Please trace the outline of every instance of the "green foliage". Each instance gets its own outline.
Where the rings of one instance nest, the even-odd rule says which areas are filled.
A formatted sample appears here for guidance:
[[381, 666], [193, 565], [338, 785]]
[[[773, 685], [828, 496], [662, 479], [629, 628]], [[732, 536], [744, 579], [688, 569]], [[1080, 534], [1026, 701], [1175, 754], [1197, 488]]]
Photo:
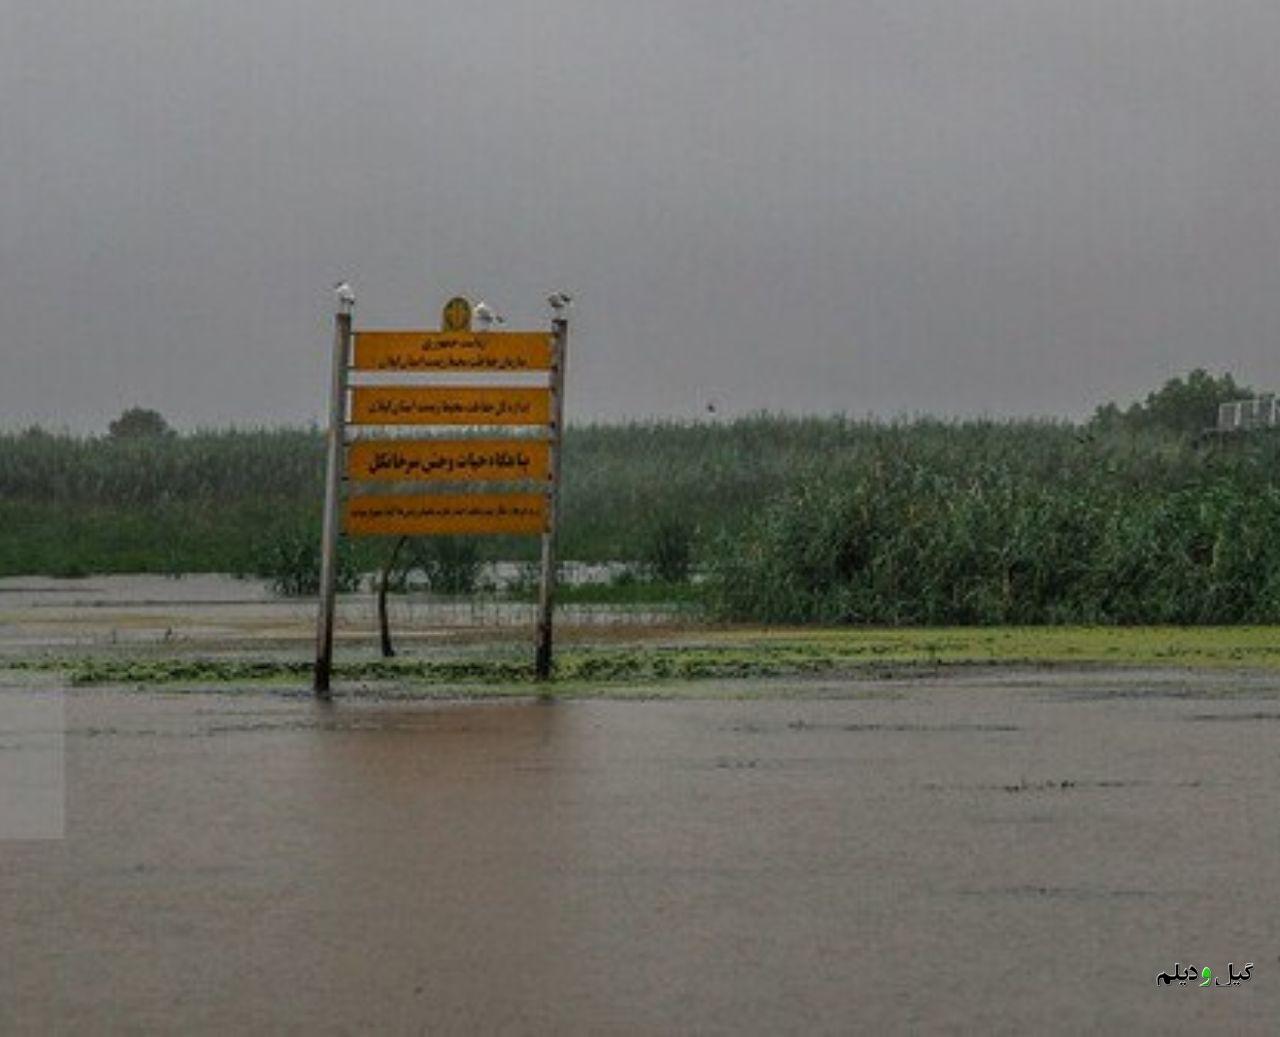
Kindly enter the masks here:
[[[318, 593], [320, 584], [321, 538], [318, 530], [300, 531], [283, 527], [261, 543], [253, 570], [255, 575], [269, 580], [274, 591], [278, 594], [291, 597], [312, 596]], [[360, 574], [348, 541], [339, 538], [335, 561], [335, 585], [338, 591], [351, 591], [359, 588]]]
[[640, 562], [645, 572], [651, 580], [672, 584], [680, 584], [688, 581], [692, 567], [695, 530], [692, 523], [677, 513], [668, 513], [657, 518], [647, 527], [640, 545]]
[[30, 430], [17, 435], [0, 435], [0, 498], [10, 501], [49, 502], [78, 509], [100, 506], [142, 508], [168, 502], [201, 503], [221, 510], [249, 503], [270, 502], [270, 512], [279, 514], [279, 505], [301, 505], [311, 517], [319, 513], [323, 481], [324, 441], [320, 433], [301, 430], [200, 432], [188, 435], [160, 437], [83, 438], [51, 433], [33, 434]]
[[[1118, 660], [1149, 666], [1280, 671], [1280, 651], [1275, 627], [1139, 627], [1023, 626], [829, 631], [751, 637], [738, 630], [722, 635], [702, 631], [695, 641], [618, 647], [567, 645], [556, 654], [556, 694], [655, 696], [658, 682], [707, 679], [792, 677], [805, 674], [831, 673], [881, 676], [907, 668], [1012, 663], [1047, 665], [1114, 664]], [[180, 691], [214, 683], [277, 682], [302, 687], [311, 679], [312, 662], [302, 659], [208, 658], [114, 652], [106, 656], [28, 656], [5, 661], [10, 669], [37, 672], [62, 672], [73, 685], [118, 684], [151, 685], [172, 684]], [[529, 656], [496, 652], [490, 644], [481, 651], [466, 650], [443, 655], [439, 646], [417, 658], [339, 660], [334, 671], [340, 681], [394, 681], [376, 694], [403, 694], [413, 697], [526, 694], [535, 677]], [[1209, 695], [1226, 698], [1257, 695], [1254, 683], [1227, 680]], [[756, 694], [750, 687], [736, 690], [705, 689], [711, 696]]]
[[759, 415], [725, 423], [641, 422], [626, 424], [569, 427], [565, 439], [562, 546], [566, 557], [587, 561], [640, 561], [652, 543], [655, 522], [666, 516], [677, 516], [687, 529], [706, 533], [738, 525], [773, 496], [794, 471], [816, 457], [835, 456], [854, 448], [878, 427], [844, 418], [805, 418]]
[[1218, 407], [1222, 403], [1249, 397], [1255, 394], [1251, 388], [1237, 385], [1229, 372], [1215, 378], [1203, 369], [1195, 369], [1184, 378], [1169, 379], [1162, 388], [1148, 394], [1144, 402], [1134, 402], [1124, 411], [1114, 402], [1098, 407], [1091, 422], [1095, 428], [1107, 431], [1125, 430], [1129, 431], [1162, 430], [1194, 435], [1216, 425]]
[[1280, 486], [1275, 479], [1276, 445], [1261, 440], [1249, 450], [1196, 452], [1180, 440], [1085, 440], [1050, 428], [994, 427], [981, 437], [977, 426], [962, 426], [942, 440], [922, 429], [881, 444], [872, 455], [802, 474], [738, 535], [722, 536], [712, 552], [707, 592], [713, 609], [724, 618], [789, 623], [961, 624], [1272, 622], [1280, 618], [1280, 544], [1269, 533], [1280, 521]]
[[456, 536], [440, 537], [407, 537], [400, 542], [386, 541], [394, 544], [379, 564], [386, 574], [388, 592], [403, 593], [409, 588], [414, 572], [420, 572], [433, 593], [448, 595], [470, 594], [478, 589], [484, 561], [478, 539]]
[[269, 510], [252, 502], [232, 501], [220, 509], [200, 502], [167, 501], [144, 508], [96, 504], [84, 506], [55, 499], [30, 501], [0, 497], [0, 574], [84, 575], [94, 573], [251, 571], [256, 536], [273, 520]]
[[451, 595], [469, 594], [475, 590], [483, 564], [479, 544], [475, 538], [447, 536], [422, 538], [413, 542], [413, 562], [411, 567], [419, 569], [424, 573], [429, 589], [435, 593]]
[[164, 438], [174, 433], [158, 411], [137, 407], [126, 410], [116, 419], [109, 424], [108, 436], [112, 439]]
[[[894, 424], [762, 416], [718, 424], [648, 423], [570, 427], [565, 438], [562, 556], [580, 561], [624, 561], [646, 577], [687, 570], [695, 551], [715, 612], [726, 617], [789, 621], [912, 623], [1060, 622], [1231, 622], [1280, 620], [1280, 539], [1268, 536], [1280, 518], [1280, 437], [1258, 435], [1198, 448], [1190, 437], [1156, 424], [1113, 429], [1046, 422], [916, 422]], [[31, 432], [0, 435], [0, 573], [264, 571], [299, 589], [311, 578], [322, 487], [324, 438], [312, 429], [114, 439]], [[453, 543], [426, 538], [413, 542], [435, 557], [428, 578], [437, 589], [465, 593], [482, 560], [536, 558], [536, 538], [476, 538]], [[344, 547], [352, 572], [379, 569], [392, 541], [361, 538]]]

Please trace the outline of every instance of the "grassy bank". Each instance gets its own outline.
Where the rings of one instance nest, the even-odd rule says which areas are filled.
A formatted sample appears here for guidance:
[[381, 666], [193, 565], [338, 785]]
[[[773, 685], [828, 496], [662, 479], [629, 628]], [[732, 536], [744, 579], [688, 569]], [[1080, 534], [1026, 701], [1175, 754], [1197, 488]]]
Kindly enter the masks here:
[[[1136, 667], [1167, 669], [1280, 671], [1280, 627], [1182, 628], [1156, 627], [1005, 627], [849, 631], [747, 630], [703, 631], [682, 641], [622, 646], [576, 645], [559, 651], [552, 688], [582, 694], [623, 685], [660, 686], [693, 682], [828, 677], [885, 677], [929, 670], [981, 666], [1014, 667]], [[98, 657], [21, 657], [4, 662], [8, 668], [63, 672], [73, 686], [110, 685], [162, 686], [265, 685], [307, 686], [312, 664], [306, 659], [226, 658], [125, 653]], [[467, 650], [433, 648], [429, 656], [341, 661], [335, 670], [338, 681], [471, 689], [468, 694], [527, 694], [540, 689], [525, 654], [489, 647]]]

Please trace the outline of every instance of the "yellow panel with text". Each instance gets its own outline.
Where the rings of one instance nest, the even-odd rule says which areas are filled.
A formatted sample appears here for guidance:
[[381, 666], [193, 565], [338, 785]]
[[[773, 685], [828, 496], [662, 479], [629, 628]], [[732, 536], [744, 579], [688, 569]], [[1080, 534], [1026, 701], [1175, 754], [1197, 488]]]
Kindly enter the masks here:
[[550, 390], [546, 388], [468, 387], [403, 387], [363, 386], [353, 389], [351, 423], [366, 425], [547, 425], [550, 420]]
[[481, 372], [548, 371], [552, 363], [552, 338], [550, 332], [392, 331], [362, 331], [355, 334], [354, 369], [362, 371], [438, 372], [459, 371]]
[[358, 482], [453, 482], [542, 480], [548, 477], [550, 469], [550, 445], [545, 439], [498, 439], [494, 440], [364, 440], [355, 442], [348, 447], [346, 472], [349, 479]]
[[360, 496], [349, 498], [344, 507], [344, 530], [349, 535], [434, 535], [479, 534], [538, 535], [546, 530], [548, 510], [546, 494], [466, 494], [462, 495]]

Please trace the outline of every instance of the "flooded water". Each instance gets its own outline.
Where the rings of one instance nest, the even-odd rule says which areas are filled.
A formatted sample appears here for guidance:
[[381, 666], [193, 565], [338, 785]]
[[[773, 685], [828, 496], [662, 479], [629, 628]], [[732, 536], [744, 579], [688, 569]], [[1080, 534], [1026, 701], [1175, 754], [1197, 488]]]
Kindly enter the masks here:
[[[282, 598], [273, 594], [265, 581], [199, 573], [175, 578], [151, 575], [94, 576], [83, 579], [36, 577], [0, 577], [0, 652], [120, 646], [172, 648], [199, 646], [219, 651], [235, 646], [261, 650], [269, 645], [294, 646], [314, 641], [317, 604], [315, 598]], [[521, 632], [536, 622], [536, 605], [489, 591], [455, 598], [436, 596], [420, 590], [389, 596], [390, 625], [397, 644], [415, 640], [437, 640], [466, 630]], [[697, 614], [690, 603], [625, 604], [560, 604], [555, 611], [560, 628], [647, 628], [687, 622]], [[366, 582], [359, 591], [337, 595], [336, 637], [347, 644], [377, 644], [378, 624], [376, 598]], [[608, 566], [579, 567], [570, 574], [576, 583], [601, 583], [610, 572]], [[496, 578], [506, 580], [510, 574], [499, 570]]]
[[[206, 1032], [619, 1034], [929, 1032], [1272, 1032], [1280, 1005], [1280, 903], [1275, 894], [1280, 845], [1280, 710], [1272, 692], [1110, 696], [1100, 676], [1064, 681], [825, 687], [825, 700], [419, 704], [341, 701], [330, 707], [287, 697], [77, 692], [65, 695], [65, 838], [0, 841], [0, 915], [4, 922], [0, 1028], [5, 1032]], [[1175, 963], [1256, 965], [1248, 983], [1213, 989], [1155, 983]], [[53, 694], [8, 688], [0, 697]]]

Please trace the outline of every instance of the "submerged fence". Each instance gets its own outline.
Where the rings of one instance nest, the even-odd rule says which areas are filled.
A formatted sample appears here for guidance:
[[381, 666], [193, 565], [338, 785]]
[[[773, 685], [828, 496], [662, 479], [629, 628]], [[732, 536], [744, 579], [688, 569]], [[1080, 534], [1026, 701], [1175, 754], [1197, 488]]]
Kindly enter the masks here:
[[[431, 591], [426, 585], [412, 585], [388, 596], [388, 610], [392, 628], [506, 628], [532, 624], [537, 619], [537, 603], [529, 582], [528, 565], [516, 563], [491, 563], [481, 566], [475, 588], [464, 594], [445, 594]], [[598, 563], [564, 562], [559, 566], [562, 597], [555, 604], [556, 621], [571, 626], [609, 627], [670, 625], [705, 619], [706, 611], [701, 602], [688, 600], [664, 601], [573, 601], [574, 589], [600, 587], [617, 580], [620, 574], [633, 567], [625, 563]], [[374, 622], [376, 601], [372, 593], [367, 598]], [[363, 593], [347, 597], [347, 601], [366, 598]], [[524, 595], [516, 589], [525, 588]]]
[[[536, 622], [537, 602], [522, 602], [498, 595], [475, 594], [456, 598], [411, 592], [391, 596], [387, 602], [392, 629], [418, 629], [504, 628], [526, 626]], [[685, 623], [703, 619], [706, 613], [699, 604], [687, 602], [635, 604], [603, 603], [562, 603], [555, 606], [556, 622], [569, 626], [614, 627], [635, 626], [661, 626]], [[376, 606], [371, 598], [368, 604], [370, 624], [376, 624]]]

